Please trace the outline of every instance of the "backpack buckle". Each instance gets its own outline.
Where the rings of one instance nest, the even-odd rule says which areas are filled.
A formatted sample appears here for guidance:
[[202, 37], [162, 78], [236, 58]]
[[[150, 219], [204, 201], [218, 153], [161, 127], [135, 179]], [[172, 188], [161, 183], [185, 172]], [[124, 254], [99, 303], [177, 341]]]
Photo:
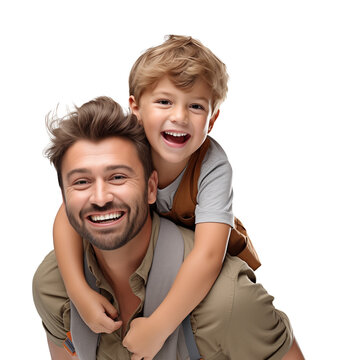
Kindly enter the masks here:
[[66, 339], [64, 341], [63, 345], [67, 352], [72, 356], [76, 356], [76, 353], [74, 345], [72, 341], [72, 338], [70, 330], [66, 335], [67, 335]]

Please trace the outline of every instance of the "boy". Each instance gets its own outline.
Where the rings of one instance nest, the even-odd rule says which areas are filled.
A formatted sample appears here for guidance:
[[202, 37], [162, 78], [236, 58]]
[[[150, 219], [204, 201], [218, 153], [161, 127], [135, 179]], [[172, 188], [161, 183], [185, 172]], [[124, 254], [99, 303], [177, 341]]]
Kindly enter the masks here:
[[[232, 212], [232, 170], [225, 153], [217, 143], [207, 136], [211, 130], [219, 114], [219, 106], [226, 96], [228, 75], [224, 64], [208, 49], [199, 42], [190, 37], [178, 36], [170, 36], [163, 44], [148, 50], [138, 59], [131, 70], [129, 82], [130, 90], [129, 102], [131, 110], [142, 124], [151, 147], [153, 164], [158, 173], [159, 181], [157, 208], [162, 215], [168, 216], [178, 223], [195, 228], [195, 242], [193, 250], [184, 262], [172, 287], [164, 301], [149, 318], [138, 318], [133, 321], [123, 343], [129, 351], [142, 357], [152, 359], [162, 346], [167, 337], [173, 332], [182, 321], [203, 299], [219, 274], [228, 245], [230, 232], [233, 238], [240, 237], [242, 241], [234, 243], [230, 240], [232, 256], [242, 253], [242, 257], [254, 268], [260, 266], [254, 251], [250, 249], [250, 242], [244, 231], [244, 237], [235, 229], [231, 232], [236, 223]], [[81, 240], [68, 223], [62, 207], [54, 224], [54, 237], [55, 249], [60, 268], [69, 296], [78, 309], [80, 314], [91, 329], [96, 332], [111, 332], [121, 326], [121, 322], [113, 322], [118, 313], [107, 300], [90, 290], [84, 279], [82, 272], [82, 253]]]

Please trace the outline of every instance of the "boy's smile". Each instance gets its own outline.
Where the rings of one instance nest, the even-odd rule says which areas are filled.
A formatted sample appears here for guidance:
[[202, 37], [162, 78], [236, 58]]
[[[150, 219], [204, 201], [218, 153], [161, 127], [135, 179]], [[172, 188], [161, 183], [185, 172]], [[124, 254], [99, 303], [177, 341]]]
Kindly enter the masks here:
[[211, 117], [212, 110], [211, 105], [212, 101], [210, 88], [205, 82], [199, 79], [195, 82], [193, 86], [187, 90], [176, 87], [169, 77], [165, 76], [152, 88], [145, 91], [141, 96], [137, 104], [133, 96], [130, 97], [130, 107], [142, 123], [144, 127], [146, 135], [152, 147], [152, 155], [155, 167], [157, 168], [167, 165], [172, 169], [173, 165], [179, 172], [183, 170], [192, 154], [201, 146], [212, 127], [218, 115], [218, 112]]
[[175, 132], [171, 131], [164, 131], [161, 133], [164, 139], [164, 141], [169, 145], [167, 146], [179, 147], [183, 147], [189, 139], [190, 137], [190, 135], [186, 133]]

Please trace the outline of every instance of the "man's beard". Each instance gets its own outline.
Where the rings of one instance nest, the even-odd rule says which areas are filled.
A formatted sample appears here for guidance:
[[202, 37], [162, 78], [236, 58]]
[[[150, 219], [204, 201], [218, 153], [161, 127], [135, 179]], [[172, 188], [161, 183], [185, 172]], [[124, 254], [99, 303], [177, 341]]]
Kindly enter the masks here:
[[[143, 194], [134, 205], [133, 209], [125, 203], [108, 202], [102, 207], [95, 205], [89, 207], [80, 212], [80, 221], [77, 220], [66, 204], [66, 210], [69, 222], [80, 236], [96, 247], [102, 250], [112, 250], [117, 249], [125, 245], [137, 235], [143, 227], [147, 219], [149, 208], [147, 200], [148, 199], [147, 188]], [[83, 213], [95, 212], [99, 213], [100, 212], [114, 211], [114, 209], [124, 210], [127, 217], [126, 225], [121, 234], [115, 234], [114, 228], [105, 229], [99, 228], [96, 234], [91, 231], [86, 227]]]

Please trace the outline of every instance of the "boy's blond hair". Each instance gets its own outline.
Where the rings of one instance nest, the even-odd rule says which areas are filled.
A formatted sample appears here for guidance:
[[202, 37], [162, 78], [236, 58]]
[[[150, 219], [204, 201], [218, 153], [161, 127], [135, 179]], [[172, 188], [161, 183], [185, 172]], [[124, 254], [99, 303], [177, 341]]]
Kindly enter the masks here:
[[129, 78], [129, 93], [134, 96], [136, 101], [139, 102], [141, 96], [145, 89], [155, 86], [158, 81], [164, 76], [169, 76], [175, 86], [184, 89], [188, 89], [192, 87], [197, 79], [202, 79], [209, 86], [212, 93], [212, 110], [213, 114], [218, 110], [220, 105], [225, 99], [227, 91], [227, 85], [228, 77], [225, 64], [218, 59], [212, 52], [199, 41], [187, 36], [170, 35], [166, 37], [165, 42], [155, 47], [150, 48], [139, 57], [134, 64], [131, 70]]

